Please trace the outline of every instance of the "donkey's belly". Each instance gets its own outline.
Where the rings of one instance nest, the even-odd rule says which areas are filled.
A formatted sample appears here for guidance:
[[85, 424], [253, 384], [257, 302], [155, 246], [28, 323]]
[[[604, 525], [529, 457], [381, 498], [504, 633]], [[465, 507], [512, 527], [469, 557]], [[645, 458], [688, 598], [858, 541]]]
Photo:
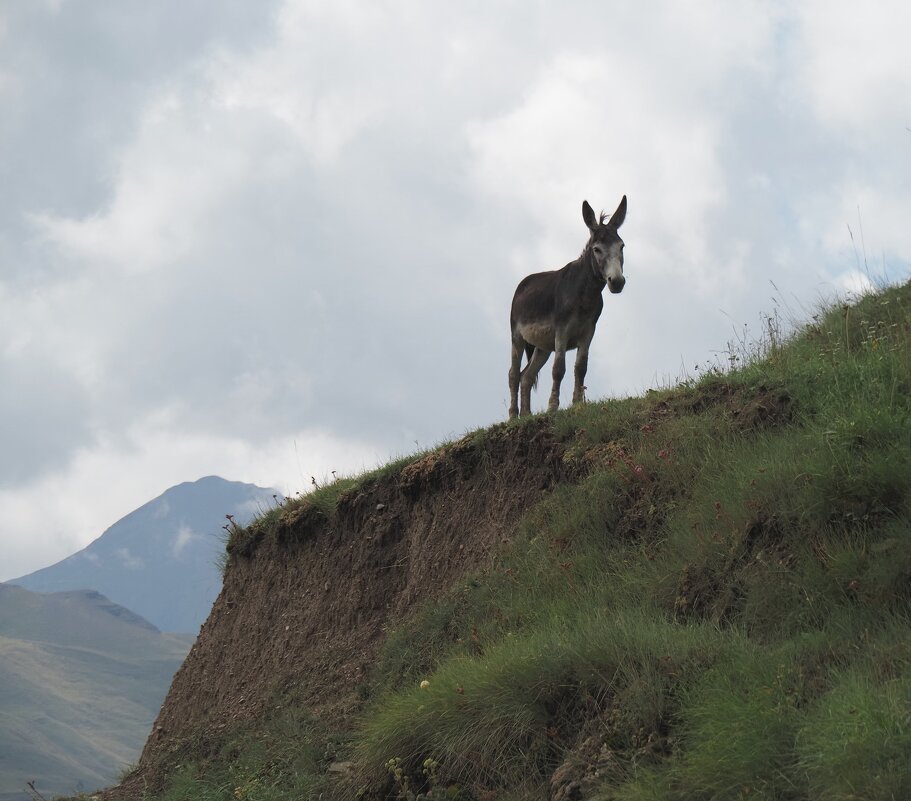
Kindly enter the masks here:
[[[517, 330], [525, 341], [548, 352], [553, 352], [556, 348], [555, 325], [547, 323], [522, 323], [517, 326]], [[567, 325], [563, 332], [566, 344], [566, 350], [575, 350], [579, 345], [580, 341], [591, 341], [591, 328], [584, 325]]]
[[555, 330], [553, 325], [548, 323], [520, 323], [517, 327], [518, 332], [525, 341], [543, 350], [551, 352], [555, 349]]

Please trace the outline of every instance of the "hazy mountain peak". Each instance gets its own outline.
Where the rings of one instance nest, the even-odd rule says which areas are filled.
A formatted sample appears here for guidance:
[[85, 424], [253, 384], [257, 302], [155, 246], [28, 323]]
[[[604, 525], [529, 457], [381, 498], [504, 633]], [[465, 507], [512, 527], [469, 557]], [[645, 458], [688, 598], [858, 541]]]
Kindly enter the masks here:
[[241, 524], [274, 505], [274, 490], [212, 476], [175, 485], [116, 522], [84, 549], [55, 564], [9, 582], [39, 592], [92, 589], [141, 616], [163, 631], [195, 632], [205, 619], [222, 583], [217, 564], [223, 545], [225, 514], [231, 514]]

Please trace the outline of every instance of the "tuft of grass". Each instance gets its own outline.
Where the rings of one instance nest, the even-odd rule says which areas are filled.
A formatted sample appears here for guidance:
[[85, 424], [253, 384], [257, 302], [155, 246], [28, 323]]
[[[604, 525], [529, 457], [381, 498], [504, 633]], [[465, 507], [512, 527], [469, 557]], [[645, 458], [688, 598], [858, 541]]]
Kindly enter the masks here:
[[684, 787], [696, 797], [738, 797], [781, 798], [790, 796], [795, 788], [788, 769], [792, 756], [797, 720], [797, 705], [801, 695], [799, 661], [781, 649], [766, 651], [752, 647], [746, 647], [731, 655], [703, 677], [688, 695], [683, 705], [682, 720], [683, 755], [672, 774], [675, 785]]
[[218, 751], [205, 759], [189, 762], [175, 769], [164, 792], [155, 797], [160, 801], [272, 801], [279, 798], [319, 798], [327, 788], [326, 765], [332, 754], [332, 744], [324, 727], [299, 710], [285, 708], [267, 720], [237, 727], [226, 735]]
[[877, 677], [872, 665], [857, 665], [837, 676], [833, 688], [816, 702], [805, 718], [796, 738], [798, 767], [806, 775], [809, 792], [813, 798], [847, 801], [861, 798], [876, 801], [911, 797], [911, 666], [906, 661], [900, 674], [885, 679]]
[[541, 780], [557, 766], [582, 716], [595, 717], [605, 712], [616, 698], [618, 714], [613, 718], [615, 747], [634, 748], [639, 737], [657, 736], [676, 707], [672, 685], [701, 674], [718, 647], [718, 631], [710, 626], [679, 627], [645, 614], [630, 611], [615, 617], [594, 608], [584, 615], [578, 609], [573, 617], [553, 616], [523, 635], [506, 636], [477, 656], [453, 655], [437, 666], [424, 687], [417, 683], [381, 697], [366, 718], [354, 752], [360, 765], [377, 765], [394, 756], [414, 771], [428, 756], [437, 761], [448, 782], [506, 789], [534, 778]]

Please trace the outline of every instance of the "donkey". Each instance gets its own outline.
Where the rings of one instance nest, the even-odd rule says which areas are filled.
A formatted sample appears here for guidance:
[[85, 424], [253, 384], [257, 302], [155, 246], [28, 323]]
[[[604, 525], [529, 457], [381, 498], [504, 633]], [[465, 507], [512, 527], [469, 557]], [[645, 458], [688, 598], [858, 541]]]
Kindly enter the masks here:
[[[603, 305], [602, 292], [606, 284], [612, 294], [621, 293], [625, 284], [623, 269], [623, 242], [617, 231], [626, 219], [627, 199], [625, 195], [607, 223], [604, 212], [599, 219], [587, 201], [582, 205], [583, 219], [590, 232], [590, 237], [580, 257], [558, 270], [529, 275], [520, 282], [514, 295], [511, 310], [512, 358], [509, 376], [511, 402], [509, 414], [511, 419], [520, 413], [518, 393], [521, 385], [521, 415], [529, 414], [531, 389], [536, 384], [538, 374], [552, 352], [556, 353], [552, 373], [553, 383], [547, 411], [555, 412], [559, 405], [560, 384], [565, 374], [565, 355], [567, 350], [577, 349], [573, 403], [583, 402], [589, 349]], [[529, 357], [525, 368], [520, 371], [523, 351]]]

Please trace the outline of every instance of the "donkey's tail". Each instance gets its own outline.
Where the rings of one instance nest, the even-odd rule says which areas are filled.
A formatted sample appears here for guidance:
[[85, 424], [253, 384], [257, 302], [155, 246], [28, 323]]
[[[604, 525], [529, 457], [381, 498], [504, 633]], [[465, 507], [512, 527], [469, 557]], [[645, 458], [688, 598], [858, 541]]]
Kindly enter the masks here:
[[[535, 349], [535, 346], [527, 342], [525, 345], [526, 367], [530, 361], [533, 353]], [[532, 386], [535, 390], [537, 388], [538, 376], [536, 375]]]

